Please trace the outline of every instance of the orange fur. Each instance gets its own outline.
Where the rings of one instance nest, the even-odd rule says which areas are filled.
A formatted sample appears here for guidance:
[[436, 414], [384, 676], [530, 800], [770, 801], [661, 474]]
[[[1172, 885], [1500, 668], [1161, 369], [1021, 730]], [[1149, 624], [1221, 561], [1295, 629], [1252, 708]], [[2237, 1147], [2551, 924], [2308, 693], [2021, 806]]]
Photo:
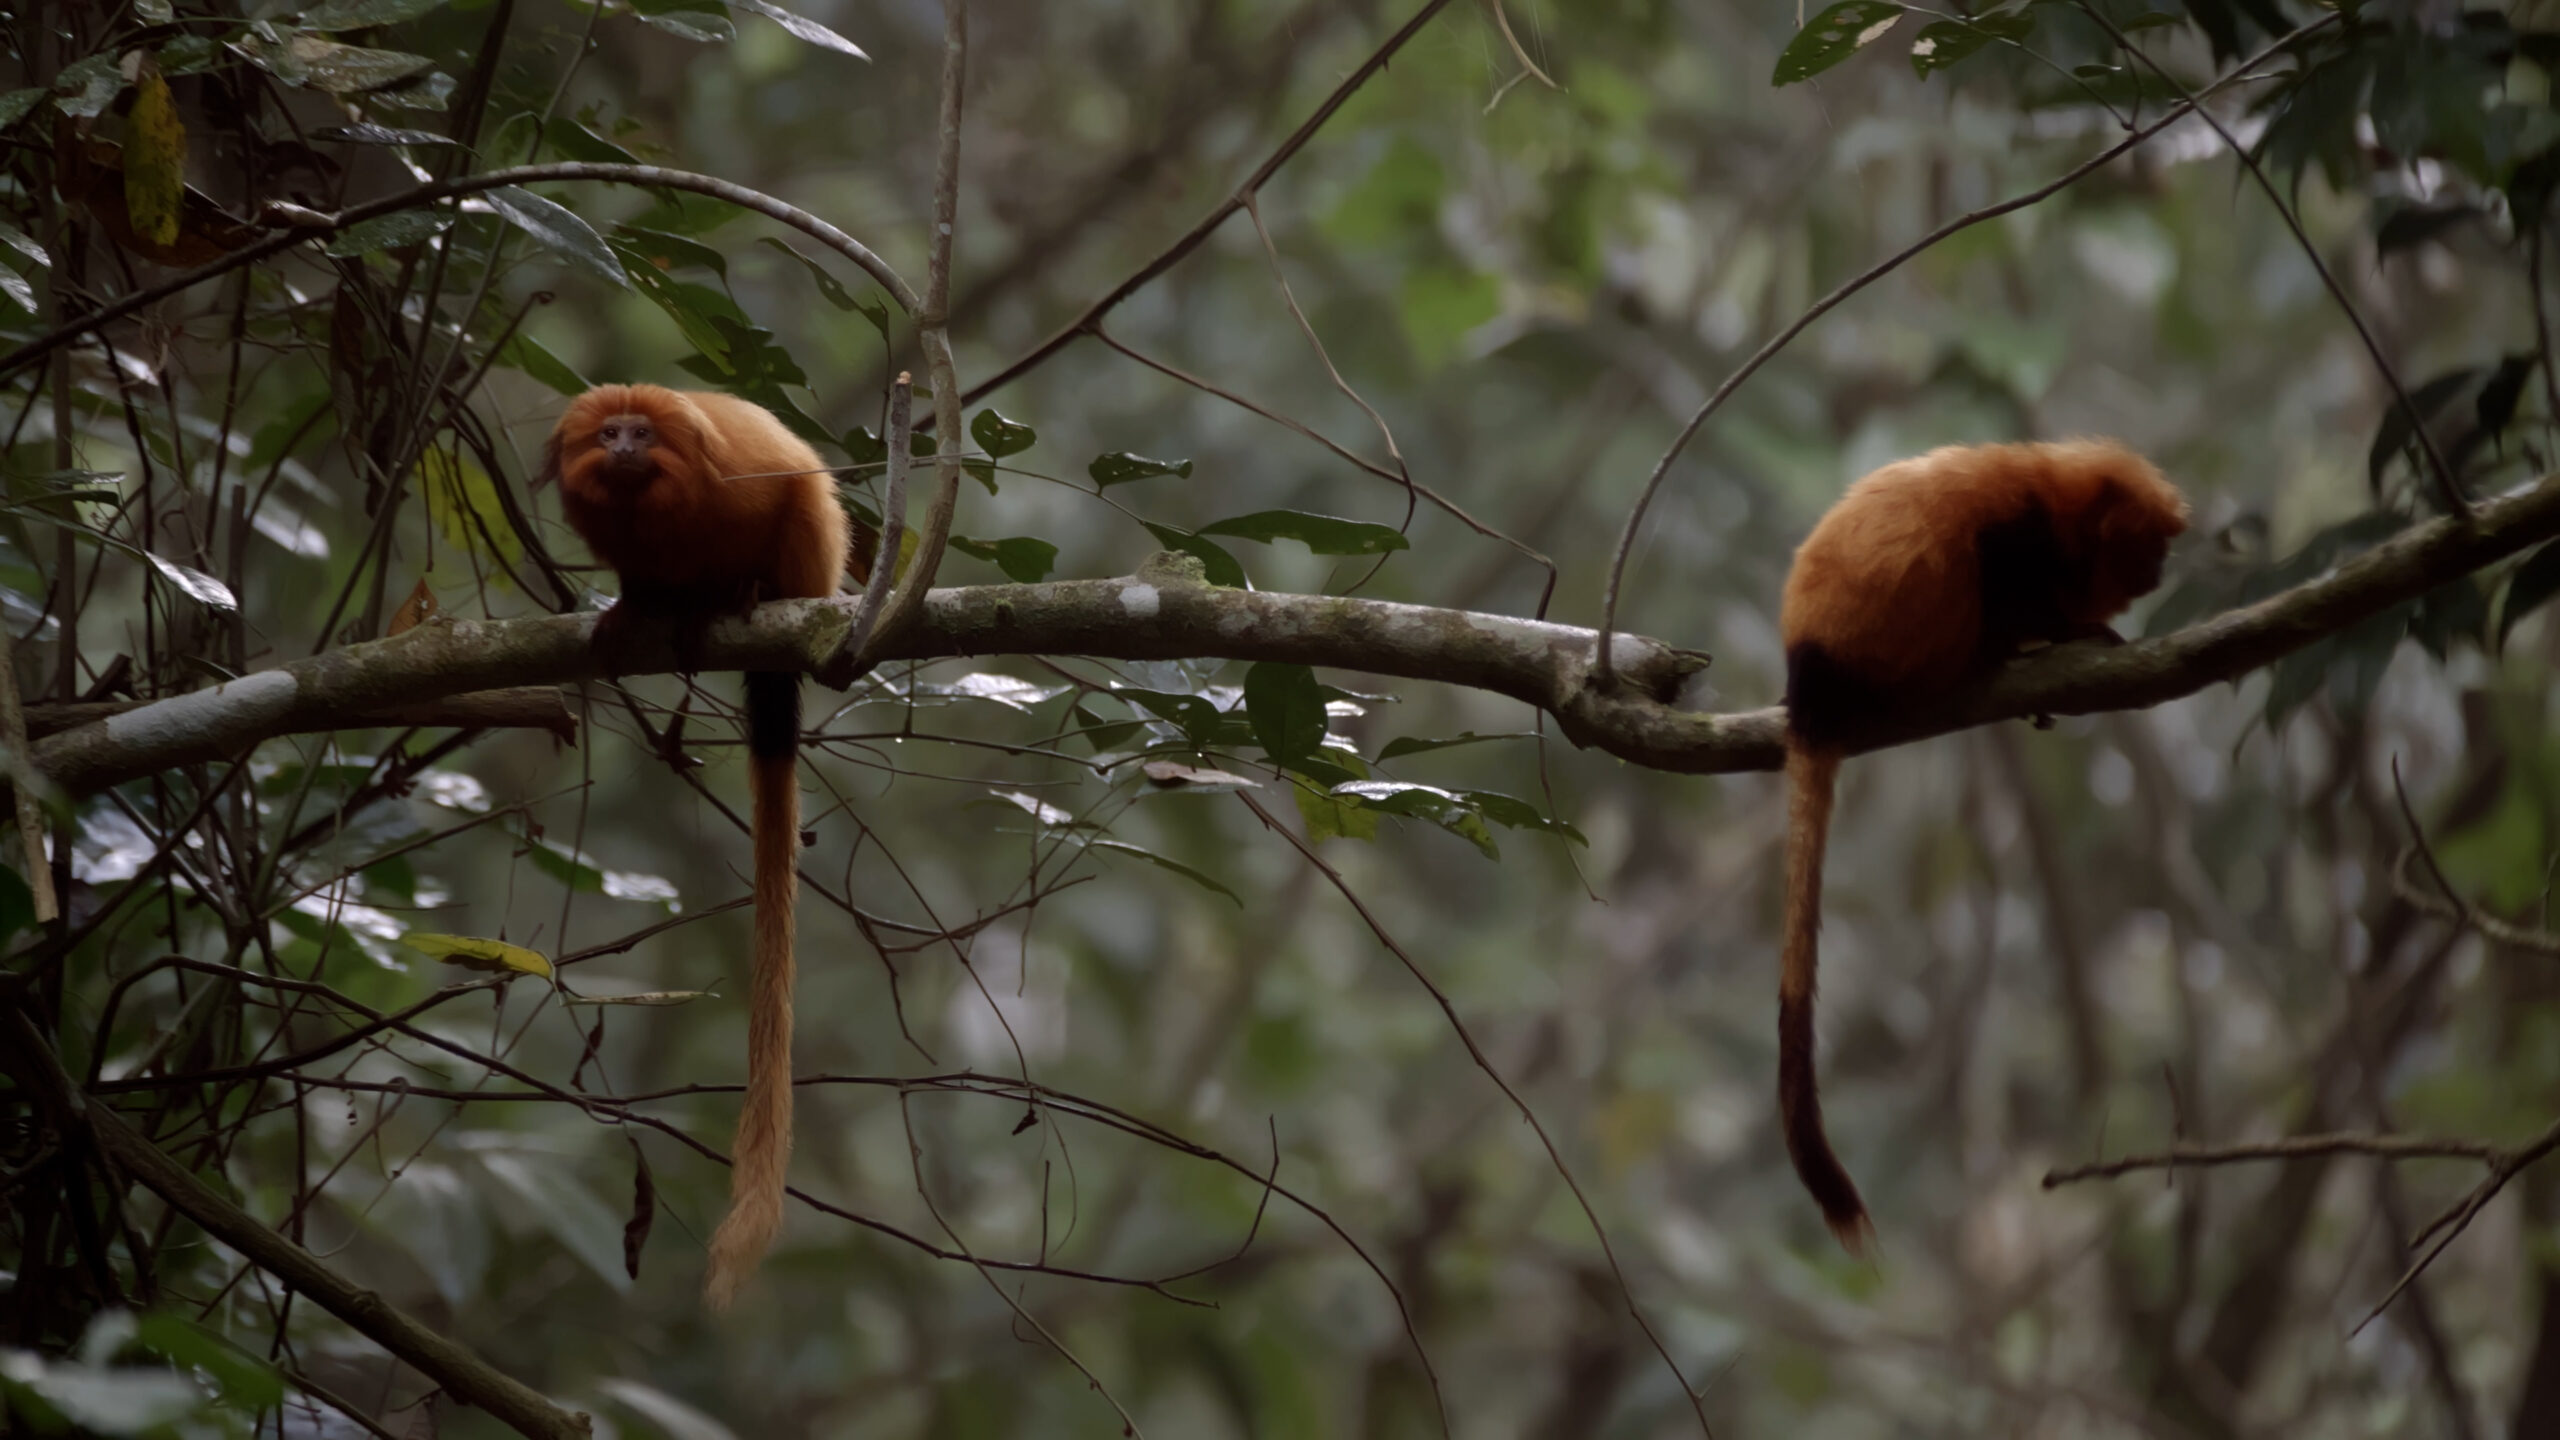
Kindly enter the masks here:
[[[595, 387], [571, 403], [550, 438], [540, 476], [560, 481], [567, 518], [623, 582], [623, 598], [598, 626], [598, 644], [607, 647], [637, 613], [653, 612], [695, 631], [710, 619], [768, 599], [833, 596], [847, 564], [853, 531], [816, 453], [763, 408], [731, 396], [642, 385]], [[715, 1309], [726, 1308], [781, 1228], [791, 1130], [791, 1047], [798, 822], [796, 674], [751, 672], [746, 676], [753, 825], [755, 915], [746, 1090], [734, 1147], [731, 1209], [713, 1237], [705, 1295]]]
[[1868, 720], [1946, 696], [2030, 643], [2115, 638], [2105, 623], [2158, 584], [2169, 541], [2188, 523], [2187, 502], [2148, 460], [2113, 441], [1947, 447], [1882, 467], [1853, 485], [1815, 527], [1798, 551], [1786, 583], [1779, 624], [1788, 662], [1788, 780], [1791, 792], [1780, 1004], [1780, 1116], [1791, 1160], [1842, 1246], [1857, 1255], [1873, 1232], [1863, 1202], [1826, 1139], [1816, 1083], [1814, 1022], [1822, 868], [1838, 764]]

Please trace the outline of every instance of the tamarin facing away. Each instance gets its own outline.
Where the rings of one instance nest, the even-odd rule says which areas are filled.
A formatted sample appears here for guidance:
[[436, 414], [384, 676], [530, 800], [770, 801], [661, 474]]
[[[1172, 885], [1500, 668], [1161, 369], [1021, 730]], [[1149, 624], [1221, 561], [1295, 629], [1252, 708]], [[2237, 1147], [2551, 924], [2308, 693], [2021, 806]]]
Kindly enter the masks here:
[[[622, 597], [597, 625], [597, 645], [610, 652], [631, 622], [653, 615], [677, 625], [680, 648], [712, 619], [770, 599], [833, 596], [847, 564], [852, 534], [833, 481], [815, 452], [758, 404], [714, 392], [680, 392], [652, 385], [593, 387], [571, 403], [549, 438], [537, 483], [558, 480], [568, 521], [621, 579]], [[753, 968], [746, 1089], [734, 1147], [731, 1208], [712, 1239], [706, 1294], [714, 1308], [725, 1308], [764, 1254], [781, 1224], [792, 1115], [791, 1047], [798, 812], [796, 761], [800, 678], [793, 672], [747, 672], [745, 678], [754, 860]]]
[[1871, 718], [1948, 695], [2032, 642], [2117, 641], [2106, 622], [2159, 583], [2169, 542], [2188, 524], [2187, 502], [2150, 462], [2114, 441], [2078, 441], [1947, 447], [1885, 466], [1853, 484], [1798, 549], [1785, 586], [1780, 624], [1787, 665], [1786, 771], [1790, 795], [1779, 1017], [1779, 1107], [1792, 1164], [1842, 1246], [1857, 1255], [1873, 1232], [1862, 1199], [1826, 1139], [1817, 1092], [1814, 1023], [1821, 880], [1837, 768], [1849, 742]]

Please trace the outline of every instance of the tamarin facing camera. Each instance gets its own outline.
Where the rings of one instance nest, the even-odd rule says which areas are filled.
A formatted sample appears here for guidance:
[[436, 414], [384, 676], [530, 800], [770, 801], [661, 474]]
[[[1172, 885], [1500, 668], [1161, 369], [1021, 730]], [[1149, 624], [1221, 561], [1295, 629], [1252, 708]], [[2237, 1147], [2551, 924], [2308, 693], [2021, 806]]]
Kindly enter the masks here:
[[2149, 461], [2113, 441], [1950, 446], [1885, 466], [1852, 485], [1798, 549], [1784, 589], [1780, 625], [1786, 660], [1788, 825], [1779, 1020], [1779, 1112], [1790, 1159], [1837, 1240], [1859, 1255], [1873, 1231], [1860, 1195], [1826, 1139], [1817, 1092], [1814, 1023], [1821, 879], [1837, 771], [1848, 744], [1877, 717], [1945, 697], [2031, 643], [2096, 639], [2120, 644], [2107, 622], [2159, 583], [2169, 542], [2188, 524], [2187, 502]]
[[[727, 395], [639, 384], [593, 387], [571, 403], [551, 434], [535, 484], [558, 481], [568, 521], [621, 579], [622, 595], [596, 626], [596, 645], [611, 654], [630, 625], [653, 616], [676, 626], [680, 651], [713, 619], [771, 599], [834, 596], [850, 555], [851, 530], [831, 477], [814, 451], [759, 405]], [[746, 1088], [734, 1146], [731, 1208], [712, 1239], [706, 1295], [714, 1309], [725, 1308], [781, 1227], [792, 1118], [791, 1047], [798, 810], [799, 676], [793, 672], [750, 672], [745, 677], [754, 861], [753, 959]]]

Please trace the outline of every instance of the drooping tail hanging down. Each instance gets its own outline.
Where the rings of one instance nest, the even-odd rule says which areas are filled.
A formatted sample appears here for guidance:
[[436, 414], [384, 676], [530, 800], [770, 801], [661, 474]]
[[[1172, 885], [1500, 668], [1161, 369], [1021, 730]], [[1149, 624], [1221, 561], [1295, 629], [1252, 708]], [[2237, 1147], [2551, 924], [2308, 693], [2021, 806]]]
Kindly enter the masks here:
[[1790, 798], [1779, 1015], [1779, 1100], [1781, 1124], [1788, 1151], [1802, 1184], [1819, 1205], [1834, 1236], [1853, 1255], [1863, 1255], [1873, 1230], [1859, 1193], [1830, 1146], [1823, 1126], [1815, 1068], [1815, 1010], [1823, 865], [1840, 753], [1789, 739], [1786, 772]]
[[714, 1310], [725, 1309], [746, 1277], [753, 1272], [781, 1227], [792, 1126], [792, 994], [794, 982], [796, 867], [800, 845], [796, 761], [799, 720], [799, 675], [788, 672], [749, 672], [745, 675], [753, 814], [755, 896], [747, 1080], [734, 1145], [731, 1208], [712, 1238], [705, 1296]]

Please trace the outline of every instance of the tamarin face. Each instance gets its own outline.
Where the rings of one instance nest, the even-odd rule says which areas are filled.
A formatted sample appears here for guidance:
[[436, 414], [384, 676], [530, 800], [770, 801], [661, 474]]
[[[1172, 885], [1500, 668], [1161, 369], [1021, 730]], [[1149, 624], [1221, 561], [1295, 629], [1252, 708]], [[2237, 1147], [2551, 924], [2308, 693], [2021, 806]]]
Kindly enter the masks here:
[[596, 469], [598, 478], [617, 485], [644, 486], [660, 470], [657, 430], [648, 417], [633, 412], [604, 417], [596, 431], [596, 443], [603, 456]]

